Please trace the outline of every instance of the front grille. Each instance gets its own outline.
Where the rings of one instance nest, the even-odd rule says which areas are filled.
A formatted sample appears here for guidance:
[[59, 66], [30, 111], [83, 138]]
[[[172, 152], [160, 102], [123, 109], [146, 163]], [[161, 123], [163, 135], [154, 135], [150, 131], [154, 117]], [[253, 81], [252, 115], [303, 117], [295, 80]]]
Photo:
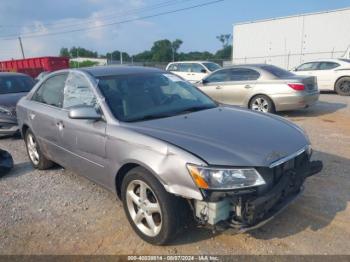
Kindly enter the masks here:
[[280, 181], [281, 177], [289, 171], [291, 170], [295, 170], [299, 168], [304, 165], [308, 160], [309, 162], [308, 156], [306, 152], [303, 152], [303, 153], [290, 160], [287, 161], [279, 165], [272, 168], [264, 167], [257, 168], [257, 171], [261, 174], [264, 179], [266, 183], [267, 184], [258, 188], [257, 187], [258, 193], [258, 194], [262, 194], [270, 190]]

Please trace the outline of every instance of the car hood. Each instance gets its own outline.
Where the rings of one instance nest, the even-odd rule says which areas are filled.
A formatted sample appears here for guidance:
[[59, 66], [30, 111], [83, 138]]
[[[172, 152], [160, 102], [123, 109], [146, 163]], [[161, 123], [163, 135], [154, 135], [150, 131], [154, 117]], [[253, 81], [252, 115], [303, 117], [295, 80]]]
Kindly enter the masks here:
[[160, 119], [127, 124], [127, 126], [135, 131], [167, 142], [177, 146], [195, 155], [211, 165], [234, 166], [246, 166], [251, 167], [268, 166], [275, 161], [292, 154], [298, 151], [310, 143], [300, 128], [290, 122], [279, 117], [268, 114], [258, 113], [249, 110], [231, 107], [219, 107], [188, 114]]
[[5, 94], [0, 94], [0, 106], [6, 107], [9, 108], [15, 108], [17, 103], [20, 99], [26, 95], [27, 95], [27, 92], [23, 92], [19, 93]]

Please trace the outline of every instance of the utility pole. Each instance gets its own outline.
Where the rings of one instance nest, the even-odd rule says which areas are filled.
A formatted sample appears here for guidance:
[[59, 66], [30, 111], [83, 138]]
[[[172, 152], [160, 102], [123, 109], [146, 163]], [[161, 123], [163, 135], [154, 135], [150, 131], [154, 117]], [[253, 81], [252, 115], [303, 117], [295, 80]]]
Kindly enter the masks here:
[[120, 64], [123, 64], [123, 54], [124, 53], [120, 52]]
[[21, 37], [18, 37], [19, 42], [22, 54], [22, 58], [25, 59], [25, 57], [22, 43]]

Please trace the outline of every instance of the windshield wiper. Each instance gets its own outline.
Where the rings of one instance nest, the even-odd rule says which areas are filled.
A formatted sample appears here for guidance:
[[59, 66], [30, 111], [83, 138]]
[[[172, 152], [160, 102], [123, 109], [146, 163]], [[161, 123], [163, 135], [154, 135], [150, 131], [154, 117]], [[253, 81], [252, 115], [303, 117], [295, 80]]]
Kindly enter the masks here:
[[184, 114], [188, 113], [195, 112], [208, 109], [214, 108], [214, 106], [207, 106], [209, 105], [205, 106], [202, 105], [198, 106], [194, 106], [186, 108], [182, 110], [176, 112], [176, 116], [178, 114]]
[[133, 118], [125, 121], [129, 122], [134, 122], [150, 120], [158, 119], [163, 118], [170, 117], [174, 115], [172, 114], [155, 114], [151, 115], [148, 115], [137, 118]]

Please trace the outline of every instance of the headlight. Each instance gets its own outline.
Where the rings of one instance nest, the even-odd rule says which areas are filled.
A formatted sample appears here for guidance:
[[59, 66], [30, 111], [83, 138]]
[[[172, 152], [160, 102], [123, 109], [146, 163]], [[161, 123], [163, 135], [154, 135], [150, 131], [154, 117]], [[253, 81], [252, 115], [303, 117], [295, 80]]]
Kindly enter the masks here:
[[194, 181], [199, 188], [208, 189], [224, 190], [233, 189], [238, 189], [257, 186], [264, 185], [265, 181], [257, 171], [253, 168], [218, 168], [204, 167], [188, 164], [187, 167]]
[[2, 107], [0, 107], [0, 113], [7, 114], [7, 115], [11, 115], [11, 111], [9, 109]]
[[311, 145], [309, 144], [306, 148], [306, 152], [309, 158], [312, 156], [313, 150]]

